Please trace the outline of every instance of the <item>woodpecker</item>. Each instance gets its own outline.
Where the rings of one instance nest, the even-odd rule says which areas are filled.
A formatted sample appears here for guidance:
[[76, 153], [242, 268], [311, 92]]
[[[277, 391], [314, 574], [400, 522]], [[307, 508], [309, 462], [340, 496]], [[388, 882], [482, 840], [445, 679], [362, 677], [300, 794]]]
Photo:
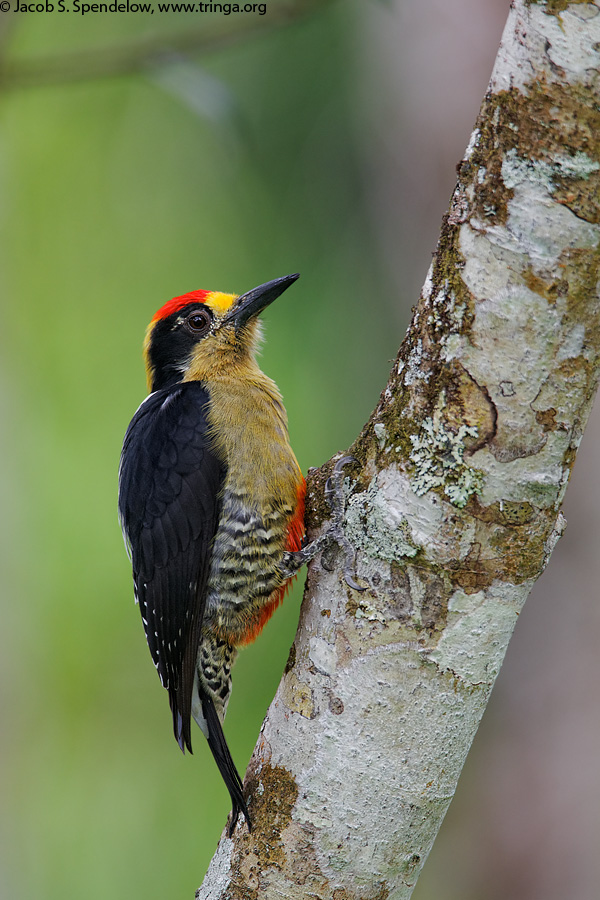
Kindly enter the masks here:
[[149, 394], [134, 415], [124, 439], [119, 472], [119, 515], [133, 570], [134, 589], [154, 665], [169, 696], [175, 736], [181, 749], [191, 751], [191, 717], [203, 731], [231, 797], [232, 807], [231, 834], [241, 812], [251, 827], [240, 778], [221, 729], [231, 690], [231, 669], [239, 647], [253, 641], [281, 601], [290, 578], [303, 560], [305, 482], [289, 442], [287, 417], [278, 388], [258, 367], [255, 356], [261, 332], [257, 315], [299, 278], [296, 274], [270, 281], [241, 296], [198, 290], [169, 300], [154, 316], [145, 334], [144, 353]]
[[133, 571], [134, 589], [153, 662], [169, 697], [175, 737], [182, 751], [191, 751], [191, 717], [204, 733], [232, 800], [231, 835], [241, 812], [252, 828], [241, 781], [226, 742], [222, 727], [231, 690], [231, 670], [238, 648], [254, 640], [282, 600], [291, 576], [333, 537], [346, 552], [345, 577], [351, 587], [360, 590], [350, 573], [350, 547], [342, 532], [341, 469], [350, 458], [340, 460], [326, 489], [331, 508], [338, 499], [334, 529], [303, 549], [305, 482], [289, 441], [286, 412], [277, 385], [260, 370], [255, 357], [261, 333], [258, 315], [300, 277], [294, 274], [267, 282], [241, 296], [200, 290], [171, 299], [154, 316], [145, 334], [144, 353], [149, 394], [136, 412], [125, 434], [119, 471], [119, 516]]

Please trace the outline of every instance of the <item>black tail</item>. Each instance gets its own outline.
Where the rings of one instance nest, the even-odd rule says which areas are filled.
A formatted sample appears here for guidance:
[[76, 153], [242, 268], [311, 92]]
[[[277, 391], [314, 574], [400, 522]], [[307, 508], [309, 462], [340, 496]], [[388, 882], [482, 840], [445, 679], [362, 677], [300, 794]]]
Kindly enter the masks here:
[[242, 791], [242, 782], [231, 756], [222, 728], [221, 723], [212, 700], [206, 693], [202, 692], [202, 705], [203, 713], [208, 729], [208, 743], [221, 775], [230, 794], [232, 805], [232, 817], [228, 835], [231, 837], [235, 828], [240, 812], [244, 815], [249, 831], [253, 829]]

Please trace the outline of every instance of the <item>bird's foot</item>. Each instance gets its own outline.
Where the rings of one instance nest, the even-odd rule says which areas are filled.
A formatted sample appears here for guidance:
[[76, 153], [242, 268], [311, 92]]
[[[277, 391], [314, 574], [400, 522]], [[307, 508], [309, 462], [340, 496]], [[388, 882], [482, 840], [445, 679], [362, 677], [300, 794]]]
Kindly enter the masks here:
[[332, 512], [333, 522], [327, 534], [340, 548], [344, 555], [344, 578], [349, 587], [357, 591], [362, 591], [366, 589], [355, 581], [356, 567], [355, 552], [343, 529], [345, 502], [343, 487], [344, 474], [343, 470], [346, 465], [357, 462], [353, 456], [346, 456], [339, 459], [335, 464], [332, 475], [327, 479], [324, 492], [326, 500]]
[[333, 543], [337, 543], [344, 555], [344, 565], [343, 570], [346, 583], [354, 590], [361, 591], [366, 589], [355, 581], [355, 556], [353, 548], [343, 530], [344, 512], [345, 507], [343, 487], [344, 468], [347, 464], [357, 462], [353, 456], [346, 456], [339, 459], [335, 464], [332, 475], [327, 479], [325, 486], [325, 498], [331, 510], [333, 522], [329, 529], [319, 537], [298, 551], [285, 553], [283, 561], [283, 569], [285, 577], [290, 577], [300, 568], [311, 561], [320, 552], [328, 548]]

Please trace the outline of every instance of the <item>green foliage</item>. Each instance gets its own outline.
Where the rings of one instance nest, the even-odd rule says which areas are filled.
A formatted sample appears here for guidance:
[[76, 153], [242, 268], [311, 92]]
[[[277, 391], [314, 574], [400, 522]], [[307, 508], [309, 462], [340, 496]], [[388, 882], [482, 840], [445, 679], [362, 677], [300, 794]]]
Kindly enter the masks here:
[[[0, 243], [3, 326], [0, 332], [0, 401], [2, 412], [2, 604], [4, 647], [0, 670], [4, 694], [1, 870], [6, 896], [51, 900], [190, 897], [208, 864], [230, 804], [199, 730], [193, 758], [182, 758], [171, 735], [168, 705], [147, 653], [116, 517], [116, 477], [122, 433], [145, 392], [140, 347], [147, 320], [167, 298], [199, 287], [240, 292], [271, 278], [299, 270], [303, 277], [265, 316], [267, 339], [262, 363], [284, 391], [294, 445], [304, 470], [349, 445], [379, 397], [401, 328], [392, 335], [365, 200], [365, 185], [355, 138], [360, 126], [352, 90], [356, 78], [349, 11], [335, 8], [277, 32], [269, 32], [197, 61], [178, 62], [168, 79], [150, 73], [5, 94], [0, 107], [0, 175], [5, 197]], [[234, 673], [234, 692], [225, 729], [242, 771], [288, 655], [298, 613], [301, 591], [296, 587], [255, 647], [244, 651]], [[11, 49], [13, 59], [139, 36], [150, 27], [144, 16], [62, 17], [56, 14], [20, 16]], [[180, 15], [167, 22], [173, 31], [190, 24]]]

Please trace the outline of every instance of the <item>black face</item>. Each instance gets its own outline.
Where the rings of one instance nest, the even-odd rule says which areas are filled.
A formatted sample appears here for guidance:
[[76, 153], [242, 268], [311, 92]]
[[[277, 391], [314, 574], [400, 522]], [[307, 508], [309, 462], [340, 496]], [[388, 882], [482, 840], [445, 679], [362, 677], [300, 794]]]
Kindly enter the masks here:
[[188, 364], [195, 344], [210, 332], [213, 321], [213, 314], [207, 306], [197, 303], [191, 303], [166, 318], [158, 321], [154, 327], [148, 351], [148, 361], [153, 371], [152, 391], [168, 387], [181, 381], [184, 369]]

